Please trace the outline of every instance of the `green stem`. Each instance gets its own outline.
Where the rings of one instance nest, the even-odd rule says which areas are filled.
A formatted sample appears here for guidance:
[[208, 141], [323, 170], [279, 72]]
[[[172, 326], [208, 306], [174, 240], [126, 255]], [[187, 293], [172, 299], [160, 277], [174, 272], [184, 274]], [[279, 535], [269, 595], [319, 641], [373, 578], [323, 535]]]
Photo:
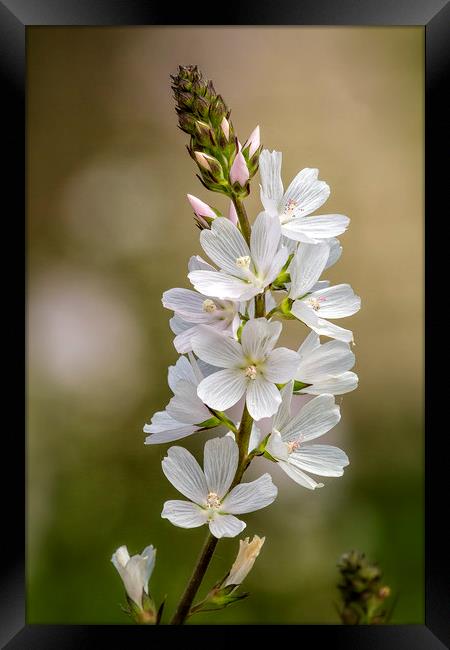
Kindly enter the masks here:
[[213, 554], [219, 540], [210, 533], [207, 537], [196, 566], [190, 580], [180, 601], [176, 611], [170, 623], [173, 625], [179, 625], [183, 624], [189, 613], [193, 601], [211, 560]]
[[[170, 624], [175, 625], [179, 625], [183, 624], [189, 614], [192, 603], [204, 577], [216, 547], [219, 540], [210, 533], [209, 533], [192, 575]], [[238, 467], [230, 489], [240, 483], [241, 479], [251, 460], [248, 455], [248, 447], [253, 421], [245, 405], [237, 437], [237, 441], [239, 446], [239, 456]]]
[[248, 245], [250, 245], [250, 240], [251, 228], [245, 208], [242, 200], [238, 197], [233, 194], [232, 196], [232, 200], [235, 207], [241, 229], [243, 235]]

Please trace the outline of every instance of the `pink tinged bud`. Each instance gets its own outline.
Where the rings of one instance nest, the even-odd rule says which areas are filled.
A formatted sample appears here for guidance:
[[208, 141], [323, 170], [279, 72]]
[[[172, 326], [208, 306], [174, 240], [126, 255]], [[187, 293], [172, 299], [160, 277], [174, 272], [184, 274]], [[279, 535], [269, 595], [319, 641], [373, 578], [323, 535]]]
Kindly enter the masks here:
[[258, 124], [250, 135], [245, 144], [243, 149], [249, 147], [249, 151], [248, 153], [250, 159], [256, 151], [260, 145], [260, 129]]
[[229, 140], [229, 132], [230, 128], [228, 120], [224, 117], [222, 120], [221, 125], [222, 130], [227, 141]]
[[228, 217], [231, 222], [235, 225], [237, 225], [238, 221], [238, 216], [233, 202], [231, 200], [230, 204]]
[[249, 179], [249, 171], [244, 157], [241, 151], [239, 151], [234, 160], [232, 166], [230, 170], [230, 179], [233, 184], [238, 182], [243, 188]]
[[192, 208], [197, 217], [205, 217], [216, 218], [216, 214], [209, 205], [193, 195], [187, 194], [187, 197]]
[[208, 155], [201, 152], [195, 151], [194, 153], [198, 164], [205, 169], [209, 171], [211, 171], [211, 169], [210, 165], [208, 161], [209, 156]]

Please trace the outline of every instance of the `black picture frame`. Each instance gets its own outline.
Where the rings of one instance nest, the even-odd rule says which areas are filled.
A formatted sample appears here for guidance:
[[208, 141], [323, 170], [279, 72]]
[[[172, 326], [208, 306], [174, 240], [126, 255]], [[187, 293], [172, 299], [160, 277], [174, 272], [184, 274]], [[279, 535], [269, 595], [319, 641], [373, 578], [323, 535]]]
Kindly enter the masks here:
[[[431, 225], [444, 216], [444, 205], [440, 205], [446, 181], [448, 163], [440, 164], [439, 153], [443, 150], [449, 110], [444, 100], [449, 62], [450, 4], [445, 0], [286, 0], [214, 4], [215, 10], [191, 2], [170, 10], [167, 3], [144, 0], [0, 0], [0, 67], [4, 132], [3, 149], [6, 171], [4, 175], [3, 198], [9, 204], [3, 215], [4, 241], [17, 241], [19, 250], [23, 250], [24, 235], [26, 150], [25, 97], [26, 75], [26, 28], [30, 26], [171, 25], [351, 25], [390, 26], [417, 25], [425, 27], [426, 115], [425, 137], [426, 291], [426, 403], [425, 458], [426, 480], [425, 503], [426, 566], [425, 625], [377, 626], [303, 625], [301, 631], [295, 630], [299, 644], [311, 643], [317, 648], [332, 643], [335, 648], [437, 650], [450, 646], [450, 624], [449, 561], [448, 504], [447, 457], [443, 452], [439, 433], [448, 434], [438, 421], [446, 384], [432, 378], [432, 360], [437, 359], [438, 307], [432, 295], [438, 296], [436, 289], [439, 278], [439, 261], [447, 258], [448, 238], [434, 238]], [[126, 648], [153, 642], [153, 635], [164, 635], [166, 628], [193, 639], [203, 626], [181, 628], [109, 625], [25, 625], [25, 439], [15, 412], [13, 426], [6, 429], [3, 436], [3, 458], [11, 471], [3, 495], [3, 522], [8, 522], [2, 536], [0, 608], [0, 641], [9, 649], [91, 648], [101, 643]], [[9, 313], [21, 318], [21, 293], [8, 279], [25, 277], [20, 253], [3, 271], [4, 297]], [[8, 376], [18, 395], [22, 393], [25, 366], [16, 352], [21, 347], [8, 344], [15, 332], [23, 342], [23, 330], [20, 323], [14, 327], [8, 318], [5, 338], [15, 372]], [[223, 644], [236, 641], [233, 626], [223, 626], [213, 642]], [[259, 633], [252, 626], [245, 626], [241, 632]], [[430, 250], [433, 239], [433, 256]]]

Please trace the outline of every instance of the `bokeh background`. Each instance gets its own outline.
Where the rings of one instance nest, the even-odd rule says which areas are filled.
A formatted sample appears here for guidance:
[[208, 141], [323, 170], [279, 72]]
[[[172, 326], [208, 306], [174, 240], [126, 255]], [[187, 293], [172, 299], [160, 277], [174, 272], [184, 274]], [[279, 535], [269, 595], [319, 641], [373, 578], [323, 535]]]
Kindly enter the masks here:
[[[165, 374], [177, 358], [168, 324], [170, 314], [159, 303], [162, 291], [173, 286], [187, 286], [186, 264], [190, 255], [201, 252], [186, 195], [189, 191], [225, 210], [225, 197], [209, 195], [195, 177], [195, 167], [185, 151], [186, 136], [177, 129], [169, 78], [179, 64], [197, 63], [227, 100], [241, 142], [260, 123], [264, 146], [283, 150], [285, 186], [301, 167], [318, 167], [333, 191], [322, 212], [343, 212], [352, 218], [350, 230], [342, 237], [344, 255], [326, 275], [333, 282], [349, 282], [362, 297], [363, 309], [343, 325], [354, 329], [360, 389], [341, 398], [343, 421], [327, 438], [346, 449], [352, 462], [342, 479], [329, 479], [325, 488], [314, 493], [301, 489], [274, 468], [280, 496], [272, 508], [247, 516], [247, 534], [265, 534], [267, 543], [245, 586], [252, 597], [222, 612], [195, 617], [192, 622], [338, 623], [335, 607], [338, 556], [357, 547], [382, 566], [386, 581], [398, 596], [392, 623], [423, 623], [423, 70], [424, 36], [422, 28], [196, 28], [28, 28], [28, 581], [27, 618], [30, 623], [128, 623], [118, 605], [124, 598], [120, 581], [109, 560], [113, 551], [125, 542], [134, 554], [151, 542], [160, 550], [151, 586], [157, 600], [167, 594], [167, 608], [172, 611], [191, 571], [206, 530], [181, 530], [160, 519], [162, 501], [177, 494], [163, 476], [159, 465], [167, 447], [144, 447], [142, 425], [170, 399]], [[238, 540], [221, 541], [204, 586], [228, 571]], [[253, 217], [260, 209], [256, 178], [247, 206]], [[284, 343], [296, 347], [302, 326], [284, 332]], [[187, 440], [190, 449], [199, 454], [205, 438]]]

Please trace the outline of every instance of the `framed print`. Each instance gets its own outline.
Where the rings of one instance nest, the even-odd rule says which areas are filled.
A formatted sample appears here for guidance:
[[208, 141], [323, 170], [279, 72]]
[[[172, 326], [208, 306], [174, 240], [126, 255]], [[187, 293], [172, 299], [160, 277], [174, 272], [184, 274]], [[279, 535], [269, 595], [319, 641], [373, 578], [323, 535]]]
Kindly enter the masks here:
[[[344, 2], [264, 3], [225, 7], [216, 18], [195, 5], [170, 11], [158, 2], [0, 1], [0, 15], [9, 231], [20, 245], [25, 234], [26, 344], [24, 372], [26, 387], [24, 434], [16, 424], [5, 438], [11, 474], [5, 492], [7, 531], [2, 572], [1, 641], [6, 648], [91, 647], [107, 639], [113, 646], [151, 642], [169, 626], [194, 637], [206, 626], [219, 626], [225, 645], [237, 631], [259, 635], [261, 626], [275, 626], [305, 642], [365, 648], [444, 648], [450, 645], [447, 533], [445, 523], [445, 458], [437, 414], [442, 412], [443, 390], [431, 369], [437, 346], [438, 267], [445, 238], [436, 236], [446, 164], [439, 164], [448, 109], [444, 101], [450, 10], [447, 2]], [[7, 284], [7, 303], [16, 307], [19, 293]]]

